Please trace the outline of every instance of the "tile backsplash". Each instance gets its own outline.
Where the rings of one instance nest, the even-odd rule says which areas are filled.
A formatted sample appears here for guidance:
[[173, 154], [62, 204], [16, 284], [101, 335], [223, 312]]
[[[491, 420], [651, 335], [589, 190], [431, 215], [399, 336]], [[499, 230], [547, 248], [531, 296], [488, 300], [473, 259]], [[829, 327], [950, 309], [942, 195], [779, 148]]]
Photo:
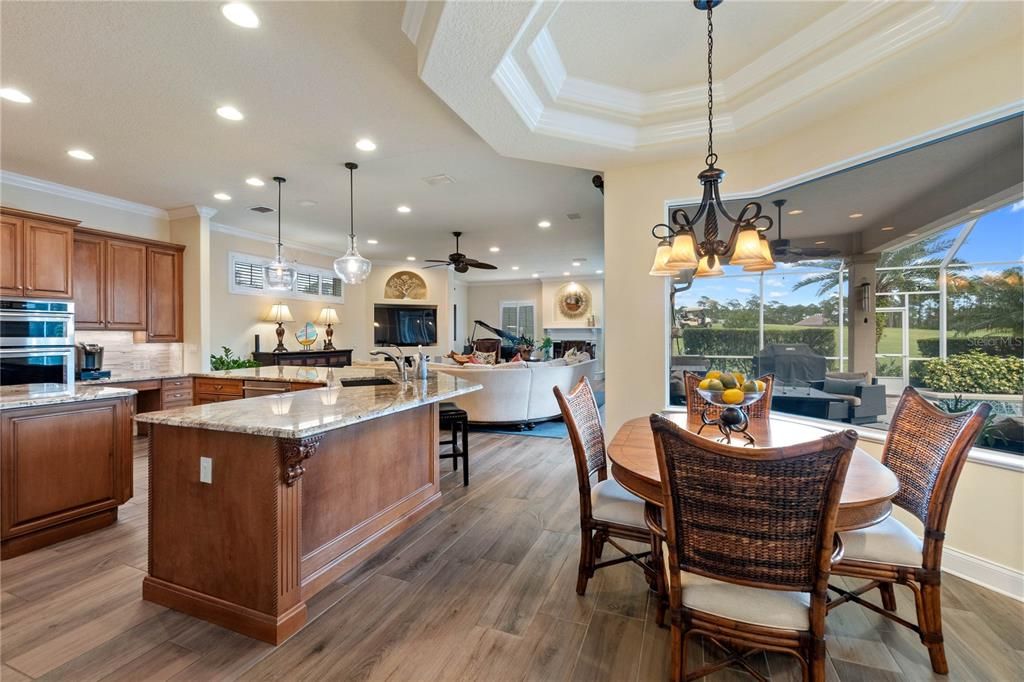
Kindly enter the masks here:
[[151, 370], [170, 373], [181, 372], [183, 368], [183, 343], [135, 343], [132, 331], [75, 331], [76, 343], [95, 343], [104, 347], [103, 369], [116, 372], [120, 370]]

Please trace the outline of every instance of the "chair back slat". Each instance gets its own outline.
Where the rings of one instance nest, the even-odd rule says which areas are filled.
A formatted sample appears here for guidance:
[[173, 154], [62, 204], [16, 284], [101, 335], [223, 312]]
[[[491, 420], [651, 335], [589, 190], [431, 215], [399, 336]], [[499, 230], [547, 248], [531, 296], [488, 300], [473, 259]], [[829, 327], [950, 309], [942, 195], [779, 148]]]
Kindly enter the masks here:
[[591, 476], [596, 472], [601, 480], [606, 479], [606, 451], [604, 431], [595, 395], [587, 377], [583, 377], [571, 392], [564, 394], [558, 386], [552, 387], [568, 430], [573, 451], [581, 493], [589, 493]]
[[[708, 402], [698, 393], [698, 386], [703, 377], [694, 373], [686, 371], [684, 375], [684, 388], [688, 413], [701, 414], [707, 408], [706, 414], [709, 419], [716, 417], [720, 414], [723, 408]], [[770, 373], [757, 378], [766, 383], [766, 388], [762, 397], [753, 403], [742, 408], [750, 418], [764, 419], [770, 417], [772, 394], [774, 383], [774, 374]]]
[[892, 418], [882, 461], [896, 475], [900, 487], [893, 503], [912, 513], [931, 530], [944, 531], [948, 503], [965, 460], [991, 409], [989, 403], [980, 403], [971, 411], [949, 414], [931, 404], [912, 387], [906, 387]]
[[834, 528], [842, 487], [857, 436], [852, 430], [831, 434], [816, 441], [778, 448], [749, 448], [728, 446], [687, 431], [658, 415], [650, 416], [661, 470], [670, 560], [676, 562], [674, 568], [722, 580], [766, 588], [823, 593], [826, 586], [820, 575], [826, 575], [832, 553]]

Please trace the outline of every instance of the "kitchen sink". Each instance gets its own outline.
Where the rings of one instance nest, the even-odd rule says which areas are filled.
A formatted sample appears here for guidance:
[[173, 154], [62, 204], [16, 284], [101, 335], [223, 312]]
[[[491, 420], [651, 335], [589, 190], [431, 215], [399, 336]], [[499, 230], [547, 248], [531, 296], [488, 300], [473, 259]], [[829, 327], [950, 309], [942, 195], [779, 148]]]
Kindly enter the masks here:
[[371, 378], [345, 379], [339, 381], [342, 387], [386, 386], [395, 385], [395, 381], [386, 377], [375, 377]]

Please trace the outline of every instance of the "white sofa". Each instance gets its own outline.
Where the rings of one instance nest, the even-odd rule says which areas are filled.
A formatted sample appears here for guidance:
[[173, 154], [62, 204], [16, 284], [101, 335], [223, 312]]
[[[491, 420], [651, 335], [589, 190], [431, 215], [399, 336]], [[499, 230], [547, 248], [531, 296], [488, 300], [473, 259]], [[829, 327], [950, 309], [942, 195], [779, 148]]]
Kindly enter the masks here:
[[564, 392], [570, 391], [584, 375], [592, 380], [597, 364], [597, 360], [588, 360], [574, 364], [567, 364], [563, 361], [557, 360], [548, 362], [513, 363], [509, 366], [463, 365], [431, 363], [430, 368], [483, 385], [482, 390], [456, 397], [453, 402], [466, 411], [470, 422], [477, 423], [530, 425], [534, 423], [560, 417], [560, 411], [552, 389], [556, 385]]

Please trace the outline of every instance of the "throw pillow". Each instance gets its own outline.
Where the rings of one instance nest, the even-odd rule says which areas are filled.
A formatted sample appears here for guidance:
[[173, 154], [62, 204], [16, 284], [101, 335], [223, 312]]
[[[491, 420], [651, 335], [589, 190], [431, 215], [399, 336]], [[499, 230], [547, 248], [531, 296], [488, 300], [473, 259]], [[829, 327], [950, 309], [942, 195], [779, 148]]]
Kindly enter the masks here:
[[527, 363], [520, 361], [512, 361], [507, 363], [503, 363], [495, 366], [494, 369], [498, 370], [505, 369], [522, 369], [527, 368]]
[[466, 356], [466, 364], [470, 364], [477, 365], [482, 364], [475, 356], [475, 354], [473, 355]]
[[574, 364], [580, 361], [579, 357], [580, 353], [577, 349], [574, 348], [564, 353], [563, 358], [569, 364]]
[[852, 379], [842, 379], [826, 377], [823, 388], [824, 392], [840, 395], [856, 395], [856, 388], [864, 385], [864, 381]]
[[455, 353], [456, 352], [452, 351], [446, 357], [450, 359], [454, 362], [460, 366], [467, 364], [469, 361], [469, 357]]
[[520, 353], [516, 353], [509, 361], [509, 363], [522, 362], [523, 358], [522, 358]]
[[471, 357], [474, 358], [474, 364], [481, 364], [494, 365], [496, 362], [496, 353], [494, 352], [487, 353], [478, 351], [474, 351]]

